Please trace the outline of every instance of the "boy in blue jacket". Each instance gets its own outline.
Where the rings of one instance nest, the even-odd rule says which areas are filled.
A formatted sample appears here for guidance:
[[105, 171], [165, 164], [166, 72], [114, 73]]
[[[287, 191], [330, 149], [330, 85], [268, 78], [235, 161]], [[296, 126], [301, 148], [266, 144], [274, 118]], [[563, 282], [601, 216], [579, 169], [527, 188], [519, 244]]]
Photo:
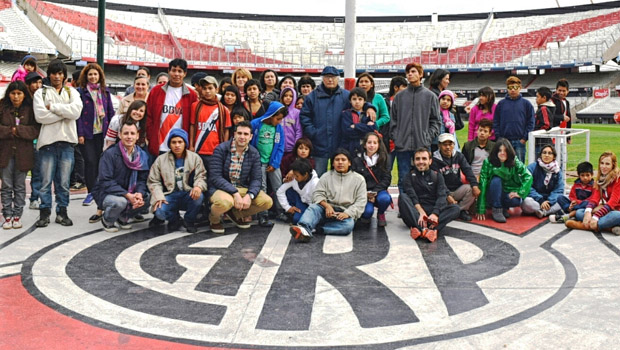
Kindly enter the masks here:
[[356, 87], [349, 92], [349, 100], [352, 108], [343, 110], [341, 114], [341, 147], [347, 149], [352, 156], [355, 156], [359, 151], [362, 138], [368, 133], [377, 130], [376, 124], [367, 116], [363, 109], [367, 99], [367, 94], [365, 90], [359, 87]]
[[[284, 153], [285, 141], [284, 131], [281, 122], [288, 112], [287, 107], [278, 102], [271, 102], [265, 114], [251, 122], [253, 133], [251, 143], [258, 151], [260, 155], [262, 175], [262, 190], [267, 194], [267, 179], [273, 191], [277, 191], [282, 183], [281, 173], [279, 168], [282, 157]], [[259, 215], [259, 225], [264, 226], [271, 226], [274, 224], [268, 220], [268, 212], [261, 212]], [[276, 201], [276, 211], [281, 212], [280, 204]]]

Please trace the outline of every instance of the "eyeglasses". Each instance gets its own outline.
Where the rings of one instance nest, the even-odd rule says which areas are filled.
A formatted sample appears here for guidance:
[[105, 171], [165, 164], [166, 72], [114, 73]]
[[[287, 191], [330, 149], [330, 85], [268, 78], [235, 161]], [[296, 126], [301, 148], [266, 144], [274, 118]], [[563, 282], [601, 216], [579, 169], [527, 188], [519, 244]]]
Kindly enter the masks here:
[[510, 85], [512, 86], [508, 86], [507, 89], [510, 90], [518, 90], [522, 87], [519, 85]]

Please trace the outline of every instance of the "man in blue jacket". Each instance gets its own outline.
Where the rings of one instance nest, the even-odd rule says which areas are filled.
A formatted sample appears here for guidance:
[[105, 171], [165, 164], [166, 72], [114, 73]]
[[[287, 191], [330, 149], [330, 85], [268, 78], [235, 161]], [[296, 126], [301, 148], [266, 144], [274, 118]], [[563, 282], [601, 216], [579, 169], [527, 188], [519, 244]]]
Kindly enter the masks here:
[[502, 138], [509, 140], [520, 160], [525, 164], [525, 145], [528, 139], [528, 133], [534, 130], [535, 122], [535, 112], [531, 103], [522, 97], [520, 93], [521, 89], [521, 80], [515, 76], [510, 76], [506, 82], [508, 94], [505, 98], [498, 103], [493, 118], [493, 128], [497, 139]]
[[128, 225], [128, 220], [148, 205], [149, 201], [146, 183], [149, 172], [147, 153], [135, 144], [138, 138], [138, 129], [135, 123], [124, 123], [119, 132], [120, 142], [106, 150], [101, 157], [99, 165], [99, 175], [93, 191], [93, 196], [98, 205], [103, 211], [102, 223], [105, 231], [110, 232], [117, 232], [119, 228], [130, 229], [132, 225]]
[[[338, 83], [340, 73], [334, 66], [326, 66], [323, 70], [321, 74], [323, 82], [305, 98], [304, 104], [300, 113], [300, 119], [303, 129], [304, 135], [308, 137], [312, 142], [313, 146], [313, 151], [312, 155], [315, 162], [315, 169], [319, 177], [327, 171], [327, 166], [330, 155], [341, 145], [341, 121], [340, 117], [343, 110], [351, 108], [349, 100], [349, 91], [339, 87]], [[367, 102], [363, 108], [372, 121], [376, 121], [376, 108]]]
[[222, 143], [217, 146], [209, 163], [208, 190], [207, 194], [212, 204], [209, 217], [212, 233], [224, 233], [225, 229], [221, 223], [221, 215], [226, 214], [238, 228], [247, 228], [251, 226], [242, 219], [257, 213], [270, 209], [273, 203], [272, 199], [261, 190], [262, 183], [261, 160], [257, 149], [250, 145], [252, 137], [252, 128], [250, 122], [242, 121], [236, 127], [233, 139]]

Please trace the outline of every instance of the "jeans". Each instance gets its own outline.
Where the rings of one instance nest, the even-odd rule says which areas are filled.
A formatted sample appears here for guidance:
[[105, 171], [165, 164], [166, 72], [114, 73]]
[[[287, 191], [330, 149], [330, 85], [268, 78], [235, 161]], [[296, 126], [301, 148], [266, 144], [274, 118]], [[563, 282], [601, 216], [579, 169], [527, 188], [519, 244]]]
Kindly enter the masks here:
[[188, 224], [193, 224], [196, 222], [196, 218], [201, 208], [204, 198], [201, 192], [199, 199], [194, 200], [190, 197], [189, 192], [183, 191], [177, 191], [164, 196], [168, 204], [162, 204], [162, 206], [155, 211], [154, 215], [161, 220], [165, 220], [169, 222], [176, 221], [179, 216], [179, 210], [185, 210], [184, 220]]
[[57, 213], [61, 207], [67, 208], [69, 204], [70, 187], [70, 178], [74, 163], [74, 146], [66, 142], [58, 142], [39, 148], [40, 163], [41, 181], [40, 197], [41, 199], [40, 209], [51, 209], [52, 205], [52, 197], [51, 190], [53, 181], [54, 187]]
[[487, 190], [487, 201], [492, 208], [503, 208], [507, 209], [513, 207], [517, 207], [521, 205], [522, 199], [520, 198], [509, 198], [509, 194], [503, 191], [502, 179], [496, 176], [491, 179], [489, 186]]
[[[598, 221], [598, 225], [599, 231], [617, 226], [620, 226], [620, 211], [614, 210], [602, 217]], [[583, 221], [585, 213], [585, 209], [579, 209], [576, 213], [576, 220]]]
[[298, 225], [302, 226], [307, 229], [308, 232], [311, 232], [319, 226], [321, 226], [325, 235], [347, 235], [351, 233], [354, 227], [354, 221], [351, 217], [344, 220], [332, 219], [326, 219], [325, 214], [325, 210], [320, 204], [313, 204], [308, 207], [299, 220]]
[[149, 197], [147, 194], [144, 198], [144, 205], [141, 207], [133, 209], [129, 204], [129, 202], [124, 196], [106, 195], [103, 201], [102, 205], [103, 215], [103, 219], [107, 224], [111, 224], [115, 222], [122, 217], [124, 222], [129, 218], [134, 216], [142, 211], [142, 209], [149, 206]]
[[329, 160], [329, 158], [319, 157], [313, 157], [313, 158], [315, 162], [315, 171], [316, 171], [319, 178], [326, 172], [327, 172], [327, 167]]
[[404, 193], [401, 186], [403, 177], [404, 179], [411, 170], [411, 162], [415, 152], [406, 151], [404, 152], [393, 152], [396, 157], [398, 169], [398, 185], [400, 193]]
[[30, 201], [39, 200], [39, 194], [41, 186], [40, 162], [39, 152], [36, 148], [36, 145], [34, 145], [34, 164], [31, 170], [31, 190]]
[[23, 172], [17, 169], [14, 156], [9, 159], [8, 165], [4, 168], [0, 169], [2, 182], [1, 187], [0, 194], [2, 206], [2, 212], [5, 219], [13, 217], [21, 217], [23, 213], [23, 208], [25, 205], [26, 187], [25, 189], [26, 172]]
[[377, 196], [375, 198], [375, 202], [373, 203], [369, 201], [367, 203], [364, 211], [361, 217], [367, 219], [371, 218], [374, 212], [374, 208], [377, 207], [378, 209], [378, 214], [384, 214], [388, 207], [392, 201], [391, 197], [387, 190], [377, 192]]
[[[570, 212], [569, 207], [571, 202], [569, 198], [566, 196], [559, 196], [557, 202], [565, 213], [569, 213]], [[585, 209], [587, 206], [588, 202], [585, 200], [580, 203], [574, 206], [572, 209], [573, 210]]]
[[301, 210], [301, 214], [296, 212], [293, 214], [292, 223], [297, 224], [305, 211], [308, 207], [307, 203], [302, 202], [300, 195], [293, 189], [289, 188], [286, 192], [287, 202], [288, 200], [289, 205], [293, 206]]
[[519, 141], [521, 140], [511, 140], [510, 142], [514, 149], [518, 158], [525, 164], [527, 164], [526, 161], [525, 157], [526, 151], [526, 146]]

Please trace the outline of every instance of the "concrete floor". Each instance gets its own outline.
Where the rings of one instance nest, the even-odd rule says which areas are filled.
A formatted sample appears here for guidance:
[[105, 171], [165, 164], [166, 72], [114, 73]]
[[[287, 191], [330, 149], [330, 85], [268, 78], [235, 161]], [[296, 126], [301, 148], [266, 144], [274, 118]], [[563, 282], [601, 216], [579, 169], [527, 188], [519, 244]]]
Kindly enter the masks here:
[[33, 227], [38, 211], [25, 209], [23, 230], [0, 230], [0, 349], [188, 349], [213, 348], [274, 349], [278, 348], [369, 349], [494, 349], [505, 348], [534, 349], [608, 349], [620, 344], [620, 236], [568, 230], [562, 225], [533, 221], [528, 227], [516, 229], [519, 218], [510, 218], [505, 227], [456, 221], [450, 224], [435, 243], [412, 240], [395, 211], [387, 211], [388, 227], [377, 229], [375, 221], [345, 237], [317, 236], [308, 244], [293, 243], [286, 224], [278, 223], [272, 230], [256, 227], [243, 231], [228, 225], [225, 235], [212, 234], [207, 225], [192, 235], [183, 230], [168, 233], [166, 228], [148, 229], [148, 222], [136, 224], [130, 231], [104, 232], [100, 223], [87, 223], [96, 208], [80, 206], [84, 194], [73, 195], [69, 211], [75, 225], [69, 228], [53, 223], [42, 229]]

